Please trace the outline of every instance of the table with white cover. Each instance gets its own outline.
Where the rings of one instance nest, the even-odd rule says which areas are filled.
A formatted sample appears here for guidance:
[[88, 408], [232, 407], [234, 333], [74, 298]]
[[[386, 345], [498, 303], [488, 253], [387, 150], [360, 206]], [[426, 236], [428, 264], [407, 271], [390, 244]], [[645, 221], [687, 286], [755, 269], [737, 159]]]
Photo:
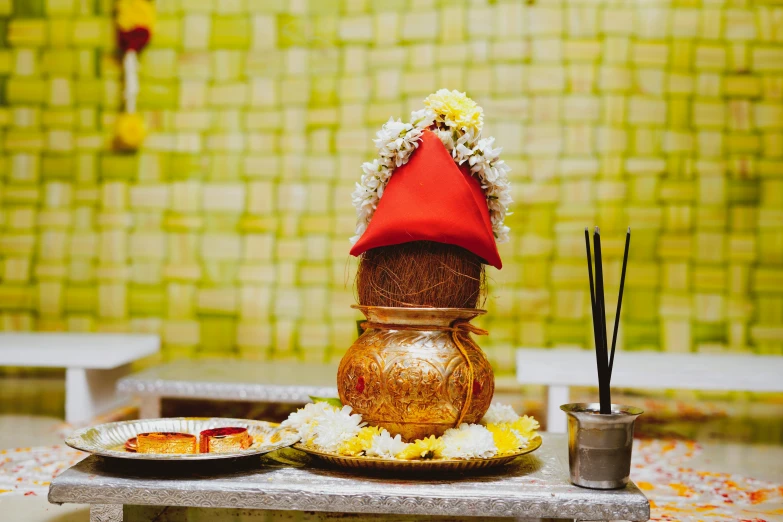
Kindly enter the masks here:
[[[155, 520], [170, 505], [175, 512], [186, 507], [201, 513], [186, 515], [201, 520], [253, 520], [253, 515], [271, 511], [370, 514], [377, 520], [402, 520], [401, 515], [424, 517], [432, 516], [493, 518], [504, 517], [520, 520], [649, 520], [649, 502], [633, 483], [619, 491], [597, 491], [576, 487], [569, 483], [566, 441], [565, 436], [543, 433], [543, 446], [534, 453], [521, 457], [506, 467], [472, 473], [423, 477], [371, 474], [326, 467], [302, 453], [292, 449], [284, 449], [262, 457], [213, 466], [202, 462], [182, 467], [160, 462], [139, 463], [91, 456], [55, 478], [49, 489], [49, 502], [91, 504], [91, 521], [109, 522]], [[165, 520], [177, 520], [171, 512]]]

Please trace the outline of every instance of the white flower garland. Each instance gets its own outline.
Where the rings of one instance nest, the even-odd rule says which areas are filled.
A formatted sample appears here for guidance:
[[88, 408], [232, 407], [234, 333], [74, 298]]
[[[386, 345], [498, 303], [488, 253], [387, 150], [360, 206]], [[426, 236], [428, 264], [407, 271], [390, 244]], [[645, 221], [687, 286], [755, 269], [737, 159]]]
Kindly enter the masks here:
[[424, 130], [432, 130], [439, 138], [459, 166], [468, 163], [472, 175], [478, 179], [486, 196], [494, 235], [498, 244], [508, 241], [509, 228], [505, 226], [504, 221], [511, 203], [510, 184], [507, 175], [511, 168], [500, 158], [501, 148], [494, 148], [494, 137], [481, 138], [483, 115], [481, 109], [462, 93], [443, 89], [427, 98], [428, 108], [412, 112], [409, 124], [391, 118], [383, 126], [373, 141], [379, 153], [379, 158], [362, 165], [363, 174], [352, 195], [352, 199], [357, 213], [357, 224], [355, 234], [351, 239], [352, 244], [357, 242], [366, 230], [395, 168], [405, 165], [418, 146]]

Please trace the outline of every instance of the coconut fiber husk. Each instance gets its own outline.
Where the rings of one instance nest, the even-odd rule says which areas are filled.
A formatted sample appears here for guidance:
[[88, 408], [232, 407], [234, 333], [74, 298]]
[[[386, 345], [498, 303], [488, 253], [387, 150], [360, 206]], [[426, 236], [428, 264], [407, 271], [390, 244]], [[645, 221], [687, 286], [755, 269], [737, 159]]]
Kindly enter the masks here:
[[485, 293], [485, 274], [483, 260], [462, 247], [427, 241], [416, 241], [407, 243], [370, 249], [362, 254], [356, 278], [357, 297], [360, 304], [366, 306], [475, 308], [483, 304]]

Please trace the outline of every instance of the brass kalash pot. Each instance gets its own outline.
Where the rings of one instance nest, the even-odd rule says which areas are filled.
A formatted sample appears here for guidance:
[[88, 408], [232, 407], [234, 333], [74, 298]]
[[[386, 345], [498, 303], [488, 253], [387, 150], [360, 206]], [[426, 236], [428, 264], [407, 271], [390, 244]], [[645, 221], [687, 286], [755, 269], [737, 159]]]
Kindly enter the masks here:
[[476, 309], [446, 308], [411, 308], [354, 306], [362, 311], [368, 320], [363, 325], [365, 331], [349, 349], [341, 361], [338, 372], [338, 390], [341, 401], [358, 412], [369, 425], [386, 428], [392, 435], [400, 434], [404, 440], [411, 441], [433, 435], [439, 436], [445, 431], [462, 423], [477, 423], [487, 411], [494, 393], [494, 375], [489, 362], [480, 348], [471, 338], [471, 333], [484, 335], [488, 333], [471, 325], [469, 320], [487, 312]]

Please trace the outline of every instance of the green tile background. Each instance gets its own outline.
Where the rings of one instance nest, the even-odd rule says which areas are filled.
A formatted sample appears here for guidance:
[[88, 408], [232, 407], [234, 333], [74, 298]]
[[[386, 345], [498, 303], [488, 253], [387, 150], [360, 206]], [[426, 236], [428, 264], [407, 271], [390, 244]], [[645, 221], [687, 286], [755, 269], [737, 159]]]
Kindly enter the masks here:
[[783, 3], [771, 1], [488, 1], [158, 0], [159, 21], [151, 45], [142, 57], [140, 106], [151, 132], [136, 156], [111, 151], [111, 127], [120, 104], [121, 70], [115, 58], [109, 0], [0, 0], [0, 209], [0, 330], [151, 331], [163, 335], [165, 358], [231, 355], [253, 359], [321, 360], [340, 357], [356, 335], [351, 284], [356, 264], [346, 256], [355, 221], [349, 196], [363, 161], [373, 158], [372, 135], [385, 120], [419, 107], [424, 96], [441, 87], [465, 90], [486, 109], [486, 130], [497, 137], [511, 166], [515, 200], [512, 241], [501, 248], [505, 269], [490, 272], [489, 316], [482, 323], [492, 334], [481, 341], [500, 373], [513, 370], [513, 346], [590, 346], [591, 338], [582, 231], [587, 224], [603, 227], [610, 303], [614, 303], [624, 228], [630, 224], [634, 231], [620, 343], [622, 349], [682, 352], [747, 351], [783, 355]]

